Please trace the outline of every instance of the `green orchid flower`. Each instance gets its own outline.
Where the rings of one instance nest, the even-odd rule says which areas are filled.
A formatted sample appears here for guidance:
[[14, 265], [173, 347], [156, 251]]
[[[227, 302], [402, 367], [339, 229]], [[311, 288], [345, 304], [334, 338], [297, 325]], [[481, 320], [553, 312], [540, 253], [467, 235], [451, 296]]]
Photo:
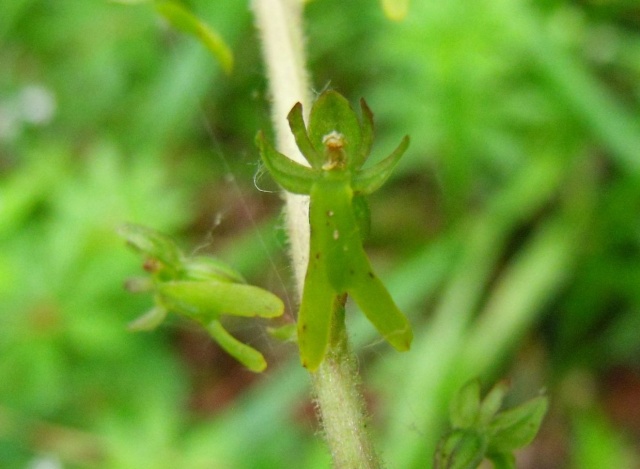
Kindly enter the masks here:
[[196, 321], [202, 325], [224, 350], [252, 371], [260, 372], [266, 368], [266, 361], [261, 353], [231, 336], [223, 327], [220, 321], [221, 315], [270, 318], [280, 316], [284, 310], [284, 304], [278, 297], [263, 289], [247, 284], [241, 274], [220, 261], [210, 257], [200, 256], [191, 257], [185, 256], [172, 239], [149, 228], [140, 225], [128, 224], [120, 228], [119, 233], [133, 249], [142, 254], [145, 258], [143, 266], [152, 278], [134, 279], [127, 282], [127, 287], [133, 292], [153, 291], [155, 305], [150, 311], [129, 324], [130, 330], [150, 330], [161, 324], [170, 310]]
[[365, 101], [361, 100], [363, 120], [362, 124], [345, 98], [335, 91], [326, 91], [319, 96], [311, 110], [308, 127], [305, 127], [301, 103], [296, 104], [287, 117], [298, 147], [311, 167], [301, 165], [275, 150], [260, 131], [257, 142], [264, 163], [276, 181], [288, 192], [310, 195], [310, 219], [311, 231], [309, 261], [298, 319], [297, 335], [303, 366], [313, 371], [322, 363], [328, 345], [335, 301], [344, 294], [350, 295], [385, 339], [400, 352], [408, 350], [412, 340], [412, 331], [406, 317], [402, 314], [384, 285], [374, 272], [362, 244], [365, 231], [366, 205], [363, 197], [375, 191], [387, 180], [409, 143], [409, 138], [405, 136], [395, 151], [378, 163], [368, 168], [362, 168], [370, 154], [373, 138], [373, 115]]

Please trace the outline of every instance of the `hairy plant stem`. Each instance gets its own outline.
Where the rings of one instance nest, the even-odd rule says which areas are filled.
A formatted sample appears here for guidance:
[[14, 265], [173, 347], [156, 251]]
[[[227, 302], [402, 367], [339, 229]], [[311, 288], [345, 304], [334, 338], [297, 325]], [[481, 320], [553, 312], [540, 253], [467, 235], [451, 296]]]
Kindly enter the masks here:
[[345, 310], [346, 294], [335, 301], [329, 349], [325, 359], [316, 372], [311, 374], [318, 410], [324, 429], [324, 435], [331, 450], [335, 468], [372, 469], [383, 467], [371, 442], [367, 426], [365, 403], [362, 395], [356, 357], [350, 348], [345, 325]]
[[[331, 337], [328, 353], [318, 370], [311, 375], [319, 416], [323, 426], [323, 433], [329, 446], [335, 469], [370, 469], [382, 467], [371, 443], [367, 430], [364, 401], [361, 391], [355, 356], [349, 347], [344, 319], [345, 295], [334, 306]], [[309, 82], [305, 64], [301, 0], [253, 0], [253, 9], [260, 34], [272, 98], [272, 116], [278, 150], [301, 164], [307, 164], [297, 147], [288, 126], [286, 116], [295, 103], [301, 102], [306, 112], [310, 110]], [[309, 222], [309, 197], [285, 193], [285, 213], [290, 245], [290, 253], [296, 281], [298, 303], [301, 299], [308, 260], [310, 227]]]

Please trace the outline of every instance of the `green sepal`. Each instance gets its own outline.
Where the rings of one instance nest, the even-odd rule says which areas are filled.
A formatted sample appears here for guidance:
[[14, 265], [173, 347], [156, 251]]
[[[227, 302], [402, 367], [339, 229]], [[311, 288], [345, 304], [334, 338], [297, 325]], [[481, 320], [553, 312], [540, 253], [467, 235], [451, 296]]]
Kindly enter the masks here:
[[266, 368], [267, 364], [262, 354], [253, 348], [239, 341], [227, 332], [218, 320], [212, 320], [205, 327], [214, 340], [228, 353], [253, 372], [262, 372]]
[[310, 114], [308, 130], [308, 134], [313, 147], [325, 158], [325, 149], [324, 138], [333, 132], [337, 132], [342, 135], [344, 142], [343, 150], [346, 156], [347, 167], [357, 169], [352, 165], [360, 159], [356, 156], [360, 148], [361, 134], [360, 123], [356, 114], [346, 99], [340, 93], [331, 90], [323, 92], [314, 103]]
[[218, 33], [177, 2], [171, 1], [156, 2], [155, 8], [157, 12], [167, 19], [172, 26], [181, 31], [196, 37], [209, 51], [218, 61], [225, 73], [230, 74], [233, 67], [233, 56], [230, 49]]
[[357, 153], [354, 158], [353, 164], [353, 168], [360, 168], [366, 161], [370, 154], [374, 137], [374, 132], [373, 113], [363, 98], [360, 101], [362, 115], [361, 138], [360, 146]]
[[547, 398], [543, 396], [538, 396], [514, 408], [503, 411], [497, 414], [489, 425], [488, 430], [491, 436], [489, 448], [489, 452], [494, 453], [500, 453], [509, 452], [527, 445], [533, 440], [539, 429], [547, 409], [548, 403]]
[[480, 407], [478, 417], [480, 425], [488, 425], [492, 420], [500, 409], [502, 405], [504, 398], [508, 391], [509, 387], [508, 383], [505, 381], [500, 381], [492, 387], [483, 400]]
[[251, 285], [214, 281], [175, 281], [163, 282], [158, 287], [158, 291], [162, 304], [168, 309], [190, 317], [202, 323], [206, 323], [217, 318], [223, 314], [248, 317], [263, 317], [268, 318], [280, 316], [284, 310], [284, 305], [278, 297], [267, 291]]
[[202, 281], [214, 280], [238, 283], [245, 283], [245, 280], [241, 274], [226, 264], [212, 257], [200, 256], [188, 258], [183, 261], [183, 274], [181, 279], [185, 280]]
[[480, 383], [477, 379], [469, 382], [462, 387], [454, 396], [450, 403], [450, 421], [453, 428], [467, 428], [471, 427], [478, 422], [479, 412], [481, 403], [480, 396]]
[[118, 235], [122, 236], [130, 247], [150, 258], [157, 259], [177, 274], [179, 273], [183, 257], [182, 253], [172, 238], [147, 227], [135, 224], [124, 224], [117, 228]]
[[167, 309], [160, 305], [156, 305], [146, 313], [132, 321], [128, 325], [128, 329], [132, 331], [145, 331], [152, 330], [159, 326], [165, 319], [168, 313]]
[[361, 195], [365, 195], [370, 194], [382, 186], [391, 174], [400, 159], [406, 150], [409, 144], [409, 137], [405, 136], [397, 148], [386, 158], [372, 166], [361, 170], [354, 175], [352, 185], [354, 193]]
[[286, 190], [293, 193], [308, 195], [313, 184], [319, 176], [313, 169], [306, 167], [295, 162], [286, 156], [276, 151], [260, 131], [257, 136], [256, 140], [263, 162], [275, 180], [280, 185]]
[[291, 110], [287, 117], [290, 127], [300, 151], [311, 166], [313, 168], [317, 170], [321, 169], [324, 163], [324, 157], [322, 149], [319, 151], [314, 148], [306, 129], [302, 111], [302, 107], [301, 103], [297, 103]]

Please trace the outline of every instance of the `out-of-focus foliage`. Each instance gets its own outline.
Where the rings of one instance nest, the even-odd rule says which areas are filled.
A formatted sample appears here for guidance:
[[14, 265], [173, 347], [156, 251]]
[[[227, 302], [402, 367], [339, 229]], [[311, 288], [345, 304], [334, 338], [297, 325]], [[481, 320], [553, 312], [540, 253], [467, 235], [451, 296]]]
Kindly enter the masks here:
[[[447, 431], [447, 403], [460, 385], [478, 374], [484, 383], [505, 375], [512, 377], [514, 402], [522, 402], [546, 386], [551, 409], [532, 448], [518, 455], [518, 467], [585, 467], [586, 461], [613, 461], [613, 466], [638, 464], [640, 367], [640, 8], [636, 1], [480, 0], [411, 1], [403, 22], [389, 22], [376, 0], [316, 0], [306, 5], [310, 67], [317, 91], [332, 86], [355, 103], [363, 95], [376, 112], [377, 137], [371, 160], [389, 153], [401, 135], [410, 134], [413, 142], [392, 181], [371, 197], [372, 227], [368, 250], [398, 305], [410, 314], [416, 336], [410, 354], [392, 354], [358, 313], [350, 316], [350, 329], [361, 355], [368, 395], [373, 396], [374, 434], [390, 467], [421, 468], [431, 459], [439, 436]], [[170, 28], [148, 3], [127, 5], [98, 1], [12, 0], [0, 5], [0, 414], [0, 467], [23, 468], [47, 461], [60, 467], [231, 468], [328, 467], [328, 458], [308, 416], [306, 380], [291, 347], [268, 342], [261, 326], [225, 325], [249, 342], [264, 342], [277, 365], [259, 381], [227, 362], [208, 340], [180, 321], [146, 334], [130, 334], [125, 327], [147, 304], [124, 293], [121, 281], [139, 270], [134, 258], [113, 231], [123, 221], [142, 223], [186, 238], [182, 244], [217, 253], [255, 283], [283, 294], [289, 279], [278, 215], [279, 197], [256, 191], [258, 155], [252, 141], [258, 128], [268, 128], [268, 97], [248, 3], [194, 0], [187, 5], [226, 40], [235, 56], [234, 71], [227, 78], [201, 45]], [[257, 186], [271, 190], [276, 186], [259, 174]]]

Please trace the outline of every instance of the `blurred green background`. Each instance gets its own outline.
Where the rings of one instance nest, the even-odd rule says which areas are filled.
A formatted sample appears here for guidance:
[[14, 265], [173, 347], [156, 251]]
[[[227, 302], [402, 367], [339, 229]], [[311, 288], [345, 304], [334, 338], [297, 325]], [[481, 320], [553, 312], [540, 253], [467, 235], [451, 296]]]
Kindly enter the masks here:
[[[413, 143], [390, 183], [370, 198], [373, 231], [367, 247], [397, 301], [413, 321], [416, 338], [411, 352], [398, 355], [381, 342], [359, 313], [350, 315], [350, 329], [357, 347], [376, 440], [390, 468], [427, 468], [437, 439], [446, 428], [448, 398], [466, 379], [479, 375], [486, 385], [500, 378], [511, 379], [513, 404], [546, 390], [552, 406], [537, 440], [518, 455], [519, 468], [640, 468], [640, 6], [636, 0], [414, 0], [405, 22], [391, 23], [374, 0], [315, 0], [306, 6], [309, 64], [316, 92], [329, 85], [355, 102], [364, 95], [376, 115], [378, 136], [373, 155], [384, 155], [408, 132]], [[231, 263], [252, 281], [289, 299], [290, 277], [276, 185], [260, 171], [253, 137], [259, 128], [269, 129], [269, 97], [251, 14], [245, 1], [189, 0], [188, 6], [221, 34], [235, 53], [235, 71], [228, 77], [197, 41], [171, 30], [147, 3], [129, 6], [97, 0], [10, 0], [0, 5], [0, 468], [327, 468], [330, 461], [318, 434], [306, 376], [292, 347], [269, 340], [262, 324], [242, 321], [230, 324], [233, 333], [266, 352], [271, 368], [259, 377], [239, 367], [193, 325], [176, 319], [152, 333], [129, 333], [126, 324], [149, 308], [150, 297], [128, 295], [121, 286], [125, 278], [140, 274], [140, 261], [116, 236], [115, 227], [126, 221], [146, 224], [175, 236], [187, 252], [211, 253]]]

